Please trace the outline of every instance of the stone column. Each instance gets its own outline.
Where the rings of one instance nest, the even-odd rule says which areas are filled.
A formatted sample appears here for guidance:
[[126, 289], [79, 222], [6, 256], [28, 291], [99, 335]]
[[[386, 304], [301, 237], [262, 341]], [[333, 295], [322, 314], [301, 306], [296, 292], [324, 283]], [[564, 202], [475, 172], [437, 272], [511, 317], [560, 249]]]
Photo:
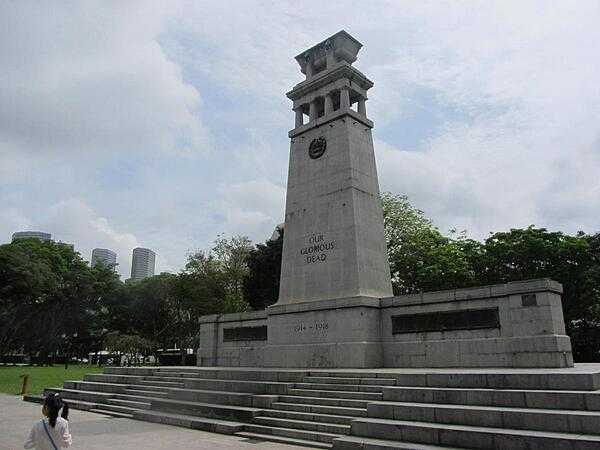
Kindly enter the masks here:
[[327, 69], [331, 69], [335, 64], [335, 58], [333, 52], [333, 50], [329, 50], [326, 54], [326, 63]]
[[333, 112], [333, 103], [331, 93], [327, 93], [325, 96], [324, 103], [324, 114], [326, 115], [332, 112]]
[[315, 99], [311, 101], [309, 105], [309, 121], [311, 122], [317, 119], [317, 99]]
[[349, 88], [345, 87], [343, 87], [340, 92], [340, 108], [341, 110], [350, 108], [350, 103]]
[[365, 98], [361, 98], [358, 102], [358, 113], [366, 117], [366, 100]]
[[311, 78], [313, 75], [313, 68], [312, 61], [308, 60], [307, 59], [306, 66], [306, 70], [305, 68], [306, 76], [307, 80]]
[[303, 124], [303, 115], [302, 106], [298, 106], [298, 107], [294, 109], [295, 113], [295, 126], [296, 128], [302, 126]]

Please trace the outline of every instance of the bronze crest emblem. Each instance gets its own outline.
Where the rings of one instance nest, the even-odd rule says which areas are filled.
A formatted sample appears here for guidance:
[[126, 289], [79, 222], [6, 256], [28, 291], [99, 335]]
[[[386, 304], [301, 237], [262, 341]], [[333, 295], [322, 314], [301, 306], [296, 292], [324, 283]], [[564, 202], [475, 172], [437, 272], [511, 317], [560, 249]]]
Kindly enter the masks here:
[[311, 159], [317, 159], [325, 153], [327, 144], [324, 137], [319, 137], [312, 140], [309, 146], [309, 155]]

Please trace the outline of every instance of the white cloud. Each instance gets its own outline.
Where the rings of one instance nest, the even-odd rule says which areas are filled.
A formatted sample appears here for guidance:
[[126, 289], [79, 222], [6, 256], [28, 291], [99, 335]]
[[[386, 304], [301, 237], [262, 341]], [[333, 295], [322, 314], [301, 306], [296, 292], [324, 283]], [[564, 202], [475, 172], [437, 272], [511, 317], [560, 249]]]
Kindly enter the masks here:
[[0, 17], [0, 52], [3, 70], [0, 86], [0, 134], [5, 145], [13, 144], [17, 151], [35, 154], [77, 154], [82, 152], [92, 158], [118, 152], [133, 152], [177, 149], [203, 151], [206, 143], [206, 132], [198, 118], [199, 94], [196, 88], [183, 82], [179, 67], [167, 59], [157, 41], [172, 13], [158, 4], [122, 2], [55, 3], [44, 5], [27, 2], [11, 2], [3, 5]]
[[600, 148], [600, 60], [595, 57], [600, 31], [596, 24], [600, 6], [595, 2], [510, 2], [373, 1], [361, 5], [361, 13], [356, 15], [356, 1], [324, 2], [233, 2], [94, 2], [44, 5], [23, 1], [0, 5], [0, 173], [0, 232], [7, 237], [18, 228], [42, 226], [59, 205], [75, 211], [52, 223], [57, 237], [69, 229], [77, 248], [121, 245], [124, 251], [135, 241], [158, 252], [157, 271], [180, 269], [188, 251], [209, 246], [218, 233], [243, 234], [262, 242], [282, 219], [289, 144], [286, 132], [294, 125], [291, 104], [283, 94], [302, 78], [293, 56], [344, 27], [365, 45], [355, 65], [376, 83], [369, 96], [368, 111], [376, 126], [374, 132], [382, 189], [406, 194], [443, 229], [466, 228], [479, 238], [491, 231], [532, 224], [571, 231], [598, 231]]
[[124, 279], [130, 277], [132, 249], [140, 245], [137, 239], [133, 234], [117, 230], [110, 223], [109, 219], [99, 216], [89, 205], [77, 198], [69, 198], [49, 207], [47, 217], [38, 225], [41, 229], [52, 233], [54, 240], [75, 244], [75, 251], [80, 252], [83, 258], [88, 261], [91, 259], [91, 252], [93, 248], [107, 248], [117, 252], [118, 271]]
[[219, 187], [220, 197], [217, 206], [223, 212], [225, 219], [225, 228], [228, 233], [245, 235], [259, 242], [264, 241], [269, 238], [276, 225], [282, 222], [284, 214], [285, 189], [266, 180], [254, 180], [246, 182], [224, 185]]

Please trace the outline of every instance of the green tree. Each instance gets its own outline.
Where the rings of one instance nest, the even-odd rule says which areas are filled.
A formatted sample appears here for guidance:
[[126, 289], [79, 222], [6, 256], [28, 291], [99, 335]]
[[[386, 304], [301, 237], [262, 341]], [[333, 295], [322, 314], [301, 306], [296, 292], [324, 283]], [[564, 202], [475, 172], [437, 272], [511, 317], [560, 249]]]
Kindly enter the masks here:
[[129, 299], [130, 319], [129, 326], [125, 333], [139, 336], [149, 341], [155, 342], [160, 347], [164, 349], [169, 348], [172, 344], [172, 327], [177, 325], [171, 322], [172, 314], [170, 308], [175, 292], [176, 275], [166, 273], [146, 278], [127, 285]]
[[442, 235], [422, 211], [415, 208], [409, 203], [407, 197], [384, 193], [382, 199], [385, 234], [393, 288], [395, 295], [409, 294], [421, 291], [429, 291], [454, 288], [474, 284], [474, 274], [469, 260], [470, 254], [480, 252], [478, 243], [461, 236], [457, 239], [452, 239]]
[[277, 238], [273, 240], [268, 240], [263, 244], [257, 244], [255, 248], [251, 250], [248, 256], [248, 272], [244, 282], [244, 297], [251, 307], [255, 310], [261, 310], [277, 302], [279, 293], [279, 289], [283, 243], [283, 235], [284, 231], [281, 229]]
[[10, 324], [10, 328], [3, 326], [0, 335], [1, 351], [21, 351], [44, 358], [51, 354], [62, 353], [82, 353], [95, 340], [101, 339], [97, 334], [97, 319], [102, 300], [107, 291], [118, 283], [118, 278], [114, 273], [102, 270], [92, 270], [70, 246], [50, 241], [41, 241], [34, 239], [24, 239], [0, 246], [0, 301], [3, 324]]
[[240, 312], [249, 308], [244, 296], [244, 281], [249, 271], [248, 266], [248, 258], [252, 248], [251, 241], [246, 237], [238, 236], [227, 239], [219, 236], [209, 252], [200, 251], [189, 256], [183, 275], [188, 277], [183, 287], [195, 295], [195, 301], [203, 306], [197, 305], [200, 310], [224, 313]]
[[124, 335], [116, 333], [111, 333], [106, 336], [104, 342], [104, 347], [109, 351], [121, 353], [125, 356], [125, 365], [137, 365], [143, 362], [145, 357], [155, 353], [156, 343], [150, 340], [144, 338], [138, 335]]

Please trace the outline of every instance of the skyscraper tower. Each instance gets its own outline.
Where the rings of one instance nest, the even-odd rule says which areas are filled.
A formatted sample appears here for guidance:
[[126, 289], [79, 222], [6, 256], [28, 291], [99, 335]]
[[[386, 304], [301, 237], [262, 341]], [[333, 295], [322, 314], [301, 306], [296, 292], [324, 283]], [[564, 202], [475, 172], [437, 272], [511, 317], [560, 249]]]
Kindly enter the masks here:
[[131, 281], [136, 281], [153, 276], [155, 272], [155, 254], [152, 250], [145, 248], [134, 248], [132, 256]]
[[116, 253], [108, 249], [99, 248], [95, 248], [92, 252], [91, 263], [91, 267], [96, 266], [99, 262], [103, 263], [106, 267], [111, 267], [114, 269], [117, 264], [116, 261], [117, 256]]
[[13, 243], [15, 240], [22, 239], [33, 238], [38, 239], [44, 241], [51, 241], [51, 234], [49, 233], [38, 231], [21, 231], [13, 233], [12, 238]]

